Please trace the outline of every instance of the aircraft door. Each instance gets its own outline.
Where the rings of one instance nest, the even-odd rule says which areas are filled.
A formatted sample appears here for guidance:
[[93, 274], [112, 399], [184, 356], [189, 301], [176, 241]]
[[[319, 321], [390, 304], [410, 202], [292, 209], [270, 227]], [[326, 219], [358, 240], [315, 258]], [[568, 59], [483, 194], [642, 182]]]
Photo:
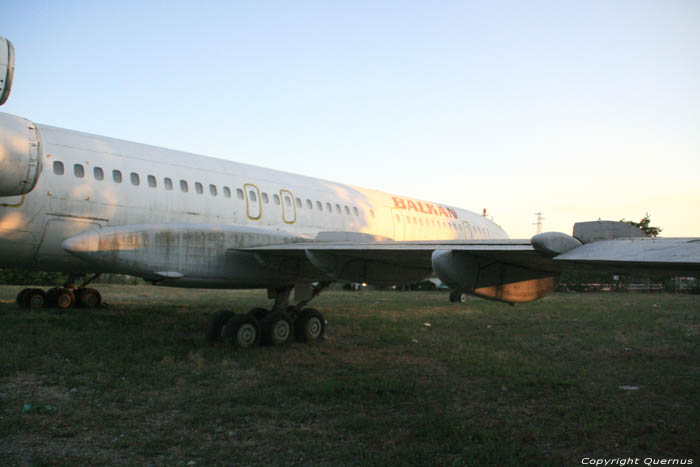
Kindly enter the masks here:
[[405, 224], [405, 217], [401, 211], [397, 209], [391, 209], [391, 215], [393, 220], [394, 228], [394, 240], [405, 240], [406, 231]]
[[246, 209], [247, 217], [252, 220], [257, 220], [261, 218], [262, 212], [260, 196], [260, 192], [257, 186], [253, 184], [247, 183], [244, 184], [244, 188], [246, 203]]
[[471, 227], [469, 223], [465, 221], [463, 221], [463, 225], [465, 237], [465, 239], [474, 239]]
[[296, 219], [296, 208], [293, 195], [291, 191], [284, 189], [280, 190], [280, 194], [282, 206], [282, 211], [283, 221], [288, 224], [293, 224]]

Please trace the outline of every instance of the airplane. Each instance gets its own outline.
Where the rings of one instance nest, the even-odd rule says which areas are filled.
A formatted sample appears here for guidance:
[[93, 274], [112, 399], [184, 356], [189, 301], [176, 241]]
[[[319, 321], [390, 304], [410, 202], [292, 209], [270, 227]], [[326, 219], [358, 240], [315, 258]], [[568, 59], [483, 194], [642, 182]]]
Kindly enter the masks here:
[[[540, 299], [553, 291], [563, 270], [643, 271], [692, 276], [700, 270], [700, 238], [647, 238], [639, 229], [621, 222], [599, 221], [576, 223], [572, 235], [548, 231], [525, 240], [511, 239], [501, 227], [481, 214], [449, 205], [275, 170], [43, 125], [18, 116], [0, 113], [0, 266], [67, 273], [66, 284], [46, 291], [29, 287], [17, 295], [20, 308], [100, 306], [102, 295], [88, 284], [102, 273], [128, 274], [162, 286], [236, 289], [251, 288], [266, 289], [274, 305], [240, 314], [225, 311], [212, 315], [205, 333], [210, 342], [223, 341], [237, 347], [283, 344], [292, 338], [304, 342], [323, 338], [327, 321], [322, 313], [306, 306], [331, 283], [338, 280], [383, 285], [410, 283], [435, 275], [453, 291], [513, 304]], [[14, 49], [9, 40], [0, 37], [0, 105], [9, 98], [14, 69]]]

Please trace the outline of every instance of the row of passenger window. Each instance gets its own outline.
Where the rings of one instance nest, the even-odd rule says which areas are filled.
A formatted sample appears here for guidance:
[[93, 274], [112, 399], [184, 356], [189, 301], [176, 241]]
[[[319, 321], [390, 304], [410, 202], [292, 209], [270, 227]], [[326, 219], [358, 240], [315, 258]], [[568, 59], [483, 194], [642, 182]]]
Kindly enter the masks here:
[[[76, 178], [84, 178], [86, 173], [83, 164], [74, 164], [73, 173]], [[62, 161], [53, 161], [53, 170], [56, 175], [62, 175], [66, 172]], [[100, 181], [104, 180], [104, 170], [100, 167], [93, 167], [93, 179]], [[251, 187], [248, 190], [248, 200], [252, 203], [258, 203], [258, 190]], [[129, 179], [132, 185], [137, 186], [141, 184], [140, 174], [131, 171]], [[112, 180], [116, 183], [123, 183], [122, 171], [114, 169], [112, 173]], [[146, 180], [149, 187], [155, 188], [159, 185], [154, 175], [148, 175]], [[166, 190], [173, 190], [173, 179], [164, 176], [163, 185]], [[204, 194], [204, 184], [195, 181], [194, 186], [196, 194]], [[180, 191], [189, 192], [189, 183], [185, 180], [179, 180]], [[208, 187], [211, 196], [218, 196], [218, 189], [216, 185], [210, 183]], [[244, 189], [236, 188], [236, 197], [240, 200], [245, 200]], [[231, 198], [231, 190], [227, 185], [222, 188], [224, 198]], [[267, 193], [261, 192], [260, 197], [264, 204], [269, 204], [270, 199]], [[273, 201], [275, 205], [282, 205], [280, 195], [273, 193]], [[292, 207], [292, 201], [290, 196], [283, 196], [286, 207]], [[309, 199], [305, 200], [307, 209], [314, 210], [314, 202]], [[331, 202], [325, 202], [325, 210], [330, 213], [334, 212]], [[324, 204], [320, 201], [315, 201], [317, 211], [324, 211]], [[336, 214], [342, 214], [343, 210], [340, 204], [334, 203]], [[297, 197], [295, 203], [297, 208], [303, 208], [302, 200]], [[345, 215], [351, 215], [351, 210], [349, 206], [343, 205]], [[357, 207], [352, 207], [353, 216], [359, 216], [359, 211]], [[370, 210], [371, 215], [374, 219], [374, 211]]]
[[[464, 228], [460, 224], [444, 221], [432, 219], [424, 219], [420, 217], [410, 216], [406, 215], [405, 218], [407, 224], [411, 224], [422, 227], [428, 227], [448, 229], [448, 228], [457, 231], [464, 231]], [[396, 220], [399, 224], [401, 221], [401, 216], [398, 214], [396, 214]]]
[[[465, 232], [469, 231], [474, 236], [478, 238], [487, 233], [487, 229], [477, 226], [464, 226], [458, 223], [433, 219], [424, 218], [406, 215], [405, 217], [406, 223], [421, 227], [449, 229], [460, 232]], [[399, 214], [395, 214], [396, 220], [399, 224], [401, 221], [401, 217]]]

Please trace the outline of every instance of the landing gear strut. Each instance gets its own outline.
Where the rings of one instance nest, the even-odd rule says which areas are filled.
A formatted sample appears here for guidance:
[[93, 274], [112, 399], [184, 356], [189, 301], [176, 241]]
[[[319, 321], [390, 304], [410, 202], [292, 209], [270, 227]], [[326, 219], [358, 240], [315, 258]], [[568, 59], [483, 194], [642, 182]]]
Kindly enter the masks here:
[[308, 342], [321, 339], [325, 336], [326, 321], [322, 313], [315, 309], [303, 307], [324, 290], [331, 282], [323, 282], [314, 286], [309, 297], [292, 306], [289, 305], [289, 299], [293, 286], [276, 289], [268, 289], [268, 295], [275, 300], [273, 307], [269, 310], [262, 308], [253, 308], [246, 314], [236, 315], [229, 311], [221, 311], [214, 314], [208, 322], [205, 337], [209, 343], [223, 342], [236, 347], [245, 348], [260, 344], [271, 346], [284, 345], [294, 336], [298, 342]]
[[73, 307], [96, 308], [102, 304], [102, 299], [100, 293], [96, 289], [85, 287], [91, 282], [101, 275], [96, 274], [77, 288], [73, 282], [77, 277], [70, 275], [62, 287], [55, 287], [48, 289], [45, 293], [42, 289], [26, 288], [19, 292], [16, 300], [20, 308], [29, 309], [34, 309], [46, 307], [52, 307], [62, 309], [67, 309]]

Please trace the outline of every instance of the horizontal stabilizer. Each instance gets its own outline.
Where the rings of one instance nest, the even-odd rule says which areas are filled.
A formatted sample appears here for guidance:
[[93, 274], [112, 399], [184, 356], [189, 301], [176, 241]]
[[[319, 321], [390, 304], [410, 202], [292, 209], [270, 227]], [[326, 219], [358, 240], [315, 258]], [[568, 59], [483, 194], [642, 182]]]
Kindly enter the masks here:
[[584, 243], [590, 243], [602, 240], [611, 240], [621, 238], [635, 238], [646, 237], [645, 232], [633, 225], [625, 222], [613, 221], [603, 221], [599, 220], [597, 221], [583, 222], [575, 223], [573, 230], [573, 237]]

